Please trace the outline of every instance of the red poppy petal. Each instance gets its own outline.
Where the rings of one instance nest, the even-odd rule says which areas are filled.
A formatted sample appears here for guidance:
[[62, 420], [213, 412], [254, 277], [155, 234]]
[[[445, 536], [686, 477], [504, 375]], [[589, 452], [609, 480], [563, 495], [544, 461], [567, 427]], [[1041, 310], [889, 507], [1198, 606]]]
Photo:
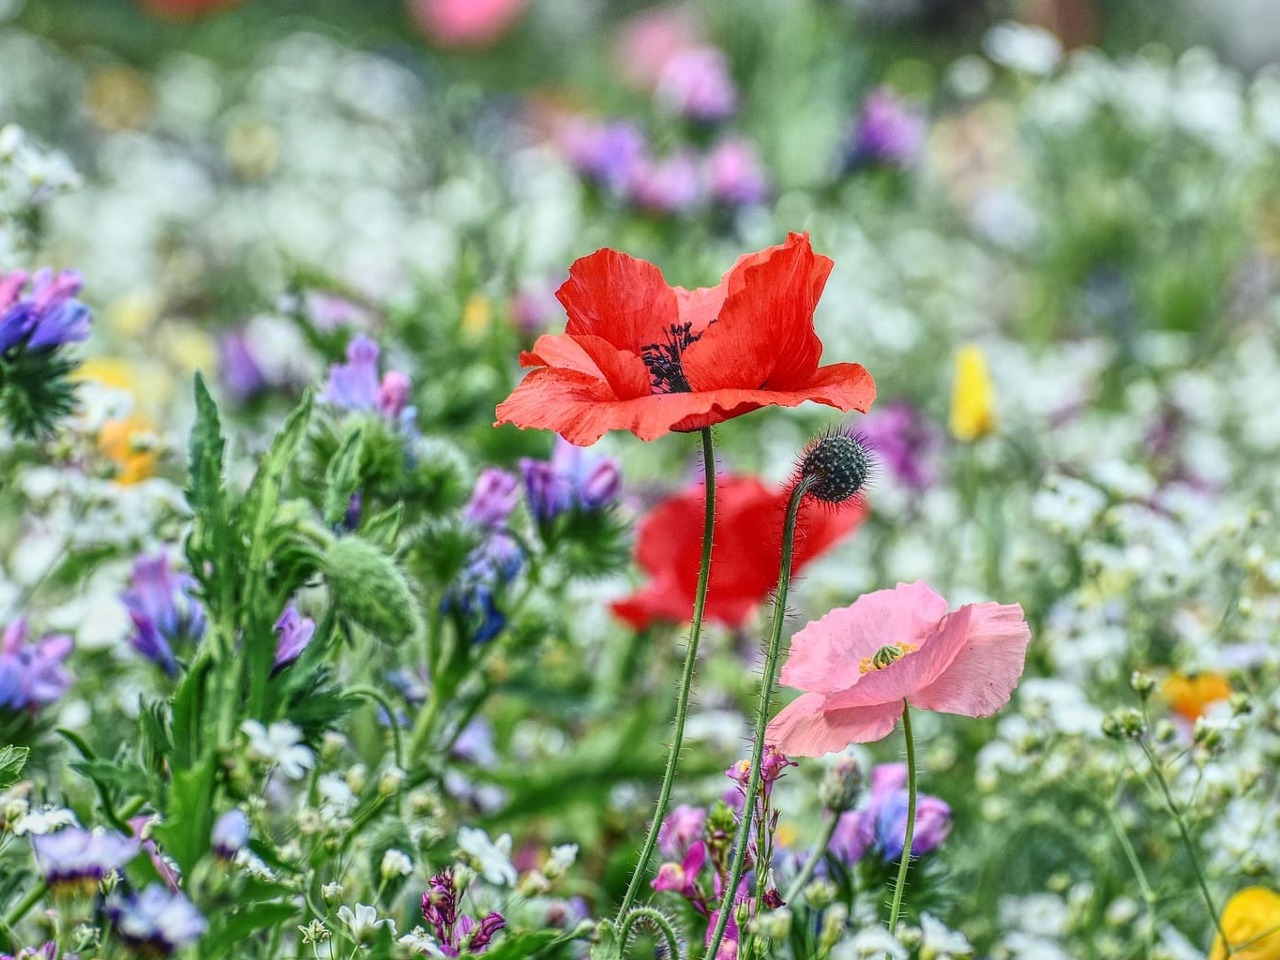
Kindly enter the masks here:
[[700, 336], [717, 317], [723, 305], [728, 292], [727, 284], [722, 283], [714, 287], [689, 290], [679, 287], [673, 288], [677, 298], [680, 323], [690, 323], [690, 334]]
[[599, 336], [618, 348], [640, 355], [645, 346], [668, 341], [670, 326], [678, 321], [677, 297], [655, 265], [606, 248], [578, 260], [571, 266], [568, 279], [556, 292], [568, 315], [566, 334]]
[[814, 254], [807, 237], [793, 234], [786, 244], [771, 251], [767, 257], [737, 265], [727, 279], [728, 294], [716, 322], [707, 327], [700, 339], [683, 351], [682, 364], [686, 378], [696, 392], [734, 387], [792, 390], [811, 379], [821, 358], [822, 344], [813, 328], [813, 310], [833, 264], [831, 259]]

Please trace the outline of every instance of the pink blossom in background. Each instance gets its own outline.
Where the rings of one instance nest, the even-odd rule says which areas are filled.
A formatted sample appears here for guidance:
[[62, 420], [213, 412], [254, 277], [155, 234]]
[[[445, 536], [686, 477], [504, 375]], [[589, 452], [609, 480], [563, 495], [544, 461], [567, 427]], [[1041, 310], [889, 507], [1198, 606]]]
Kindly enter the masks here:
[[1021, 606], [992, 603], [967, 604], [949, 613], [946, 601], [921, 581], [864, 595], [848, 607], [834, 610], [796, 632], [779, 681], [805, 693], [776, 716], [768, 727], [768, 740], [788, 755], [813, 756], [840, 750], [852, 743], [877, 741], [891, 733], [906, 704], [922, 709], [974, 717], [990, 716], [1007, 703], [1023, 671], [1030, 631]]
[[528, 0], [408, 0], [409, 13], [432, 41], [446, 47], [459, 48], [473, 48], [489, 46], [499, 40], [523, 14], [528, 4]]
[[615, 62], [623, 79], [640, 89], [650, 90], [655, 86], [667, 62], [678, 53], [698, 45], [702, 39], [698, 21], [690, 9], [680, 6], [665, 6], [643, 11], [625, 20], [618, 29], [613, 52]]
[[712, 123], [726, 119], [736, 111], [738, 104], [738, 90], [731, 74], [728, 58], [722, 50], [712, 46], [700, 46], [678, 52], [669, 58], [660, 73], [655, 91], [656, 100], [676, 113], [691, 120]]
[[705, 172], [708, 189], [713, 201], [728, 207], [749, 206], [760, 204], [768, 197], [770, 190], [769, 178], [760, 160], [755, 146], [750, 140], [740, 137], [730, 137], [718, 142], [712, 149], [705, 160]]
[[678, 152], [658, 160], [645, 159], [636, 165], [630, 184], [629, 198], [636, 207], [649, 212], [664, 214], [683, 213], [699, 205], [705, 195], [699, 164], [691, 153]]

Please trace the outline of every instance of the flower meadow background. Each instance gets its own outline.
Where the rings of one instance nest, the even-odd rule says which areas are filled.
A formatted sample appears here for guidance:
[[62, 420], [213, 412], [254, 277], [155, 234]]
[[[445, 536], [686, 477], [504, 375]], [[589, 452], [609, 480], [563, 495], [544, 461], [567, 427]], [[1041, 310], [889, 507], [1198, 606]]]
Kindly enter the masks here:
[[[0, 0], [0, 957], [701, 957], [715, 938], [718, 958], [1280, 958], [1280, 539], [1274, 519], [1280, 426], [1280, 31], [1267, 2], [806, 0], [669, 5], [575, 0]], [[743, 255], [804, 241], [835, 267], [807, 293], [825, 364], [859, 364], [874, 378], [875, 400], [734, 411], [698, 442], [702, 423], [614, 430], [589, 447], [494, 419], [563, 416], [554, 397], [494, 413], [518, 386], [562, 376], [566, 306], [599, 296], [601, 325], [650, 322], [652, 304], [607, 270], [556, 300], [574, 262], [604, 246], [654, 263], [672, 285], [710, 288]], [[821, 758], [752, 750], [788, 501], [798, 482], [832, 482], [831, 449], [869, 458], [869, 478], [850, 503], [802, 502], [780, 638], [798, 638], [766, 718], [786, 748], [819, 681], [836, 691], [904, 674], [944, 614], [1025, 617], [1031, 638], [1009, 702], [957, 705], [912, 687], [915, 768], [920, 786], [907, 865], [908, 777], [901, 726], [867, 743], [861, 713]], [[716, 544], [678, 772], [652, 860], [632, 878], [663, 778], [697, 586], [706, 445], [715, 442]], [[796, 354], [767, 285], [744, 268], [733, 281], [756, 303], [719, 367], [726, 385], [759, 393]], [[655, 361], [652, 411], [689, 389], [700, 326]], [[821, 625], [855, 620], [878, 602], [867, 632], [913, 622], [852, 659]], [[740, 820], [756, 820], [741, 887], [728, 881]], [[620, 930], [619, 904], [648, 904]], [[583, 417], [621, 410], [595, 398]]]

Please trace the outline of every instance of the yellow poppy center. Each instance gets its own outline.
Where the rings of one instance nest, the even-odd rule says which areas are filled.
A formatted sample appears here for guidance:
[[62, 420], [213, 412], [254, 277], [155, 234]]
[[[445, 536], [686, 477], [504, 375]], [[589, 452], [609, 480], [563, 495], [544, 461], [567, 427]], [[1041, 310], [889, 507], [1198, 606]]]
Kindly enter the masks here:
[[872, 671], [883, 669], [906, 655], [918, 649], [917, 645], [902, 642], [894, 644], [881, 646], [871, 657], [862, 658], [860, 662], [860, 673], [865, 674]]

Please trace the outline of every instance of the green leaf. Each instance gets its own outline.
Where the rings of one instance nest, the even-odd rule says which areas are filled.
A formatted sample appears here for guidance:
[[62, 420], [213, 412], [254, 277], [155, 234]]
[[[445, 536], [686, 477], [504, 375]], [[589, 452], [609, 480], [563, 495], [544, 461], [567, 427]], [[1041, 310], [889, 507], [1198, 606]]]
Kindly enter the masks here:
[[352, 497], [359, 488], [361, 481], [361, 460], [364, 448], [364, 431], [358, 423], [350, 429], [328, 466], [326, 473], [326, 495], [324, 509], [324, 521], [332, 527], [343, 520]]
[[214, 958], [229, 955], [233, 950], [237, 956], [244, 956], [242, 941], [260, 931], [265, 931], [287, 922], [298, 914], [298, 906], [288, 902], [266, 902], [252, 905], [228, 914], [223, 912], [214, 913], [214, 926], [200, 941], [200, 956]]
[[175, 771], [170, 783], [163, 823], [154, 828], [155, 835], [168, 855], [173, 857], [184, 875], [190, 876], [197, 864], [210, 848], [210, 836], [213, 823], [215, 756], [211, 755], [194, 769]]
[[[215, 665], [212, 657], [200, 654], [181, 681], [172, 699], [169, 739], [174, 749], [168, 760], [175, 769], [187, 769], [195, 763], [207, 738], [204, 723], [206, 696], [206, 683]], [[218, 663], [218, 669], [230, 672], [230, 676], [235, 677], [236, 663]]]
[[487, 960], [525, 960], [540, 950], [563, 938], [563, 935], [555, 931], [545, 930], [537, 930], [505, 936], [496, 945], [489, 948], [484, 955]]
[[404, 511], [404, 504], [398, 502], [391, 508], [373, 516], [361, 526], [361, 534], [364, 538], [390, 552], [393, 550], [401, 527]]
[[253, 531], [260, 531], [275, 513], [284, 476], [297, 458], [309, 424], [313, 406], [313, 395], [308, 389], [299, 404], [289, 415], [281, 429], [277, 434], [253, 479], [248, 495], [249, 510], [248, 515]]
[[148, 796], [150, 792], [150, 781], [145, 771], [136, 764], [102, 759], [76, 761], [70, 764], [71, 768], [107, 791], [117, 791], [127, 796]]
[[0, 749], [0, 790], [6, 789], [17, 782], [26, 763], [30, 752], [28, 747], [22, 746], [7, 745]]
[[194, 514], [212, 521], [222, 516], [225, 494], [223, 476], [225, 445], [218, 410], [201, 374], [196, 373], [194, 387], [197, 418], [190, 440], [188, 502]]

